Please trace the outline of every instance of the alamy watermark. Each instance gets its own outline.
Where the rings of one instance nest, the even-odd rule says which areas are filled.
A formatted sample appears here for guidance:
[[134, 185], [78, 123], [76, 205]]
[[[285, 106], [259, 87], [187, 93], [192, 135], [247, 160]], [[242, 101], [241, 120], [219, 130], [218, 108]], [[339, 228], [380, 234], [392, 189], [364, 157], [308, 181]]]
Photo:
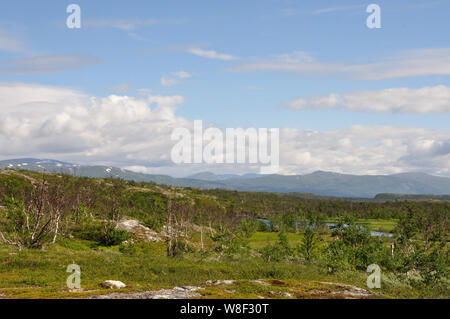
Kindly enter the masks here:
[[381, 28], [381, 9], [379, 5], [377, 4], [370, 4], [366, 9], [367, 14], [368, 13], [372, 13], [367, 17], [366, 22], [366, 24], [369, 29], [372, 29], [377, 28], [377, 29]]
[[72, 290], [75, 289], [80, 289], [81, 287], [81, 270], [79, 265], [75, 264], [71, 264], [67, 266], [66, 272], [71, 273], [68, 277], [66, 281], [67, 287]]
[[367, 287], [372, 289], [375, 288], [381, 288], [381, 268], [376, 264], [372, 264], [367, 267], [367, 272], [370, 273], [372, 273], [368, 276], [367, 281]]
[[66, 12], [71, 14], [67, 17], [66, 24], [69, 29], [72, 29], [77, 28], [77, 29], [81, 28], [81, 9], [79, 5], [75, 4], [71, 4], [67, 6], [66, 11]]
[[275, 128], [249, 128], [245, 129], [241, 128], [226, 128], [225, 133], [220, 129], [213, 127], [209, 127], [203, 130], [203, 122], [197, 119], [194, 123], [193, 133], [186, 128], [177, 128], [173, 130], [171, 137], [172, 141], [178, 141], [173, 147], [171, 151], [171, 160], [177, 164], [197, 164], [201, 163], [210, 164], [260, 164], [260, 173], [265, 174], [277, 173], [279, 168], [279, 129]]

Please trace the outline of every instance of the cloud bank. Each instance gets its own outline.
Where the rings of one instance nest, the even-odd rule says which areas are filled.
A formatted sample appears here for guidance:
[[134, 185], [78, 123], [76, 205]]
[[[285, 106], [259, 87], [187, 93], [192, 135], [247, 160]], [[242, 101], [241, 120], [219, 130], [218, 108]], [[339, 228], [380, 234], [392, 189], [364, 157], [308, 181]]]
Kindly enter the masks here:
[[[235, 66], [232, 70], [243, 72], [290, 72], [309, 76], [313, 75], [320, 76], [331, 75], [358, 80], [363, 80], [374, 81], [401, 78], [410, 77], [420, 77], [434, 75], [450, 75], [450, 48], [437, 48], [435, 49], [421, 49], [398, 52], [390, 56], [379, 59], [378, 62], [357, 63], [318, 61], [306, 53], [303, 53], [303, 59], [298, 59], [299, 50], [293, 53], [287, 53], [277, 56], [273, 59], [245, 63]], [[285, 59], [279, 59], [280, 56]]]
[[310, 98], [297, 98], [287, 104], [287, 108], [295, 110], [312, 109], [338, 109], [355, 112], [363, 112], [365, 111], [379, 113], [418, 113], [422, 114], [429, 113], [450, 113], [450, 87], [440, 85], [433, 87], [425, 87], [417, 89], [403, 88], [393, 88], [376, 91], [360, 91], [344, 94], [332, 94], [319, 96], [315, 96]]
[[[185, 165], [175, 166], [170, 159], [171, 148], [176, 143], [170, 139], [173, 129], [178, 127], [193, 128], [193, 122], [176, 115], [176, 107], [185, 101], [182, 96], [169, 96], [151, 95], [139, 98], [115, 95], [104, 97], [89, 96], [81, 92], [65, 88], [17, 83], [0, 83], [0, 155], [2, 159], [21, 157], [53, 158], [76, 163], [110, 165], [133, 168], [150, 173], [173, 173], [184, 175], [199, 171], [232, 172], [239, 173], [259, 170], [259, 166], [255, 167], [246, 164], [229, 166], [217, 165]], [[385, 174], [412, 171], [421, 171], [434, 174], [450, 176], [450, 132], [415, 128], [402, 128], [387, 126], [352, 126], [346, 129], [334, 131], [310, 131], [286, 128], [280, 130], [280, 174], [300, 174], [321, 170], [358, 174]]]

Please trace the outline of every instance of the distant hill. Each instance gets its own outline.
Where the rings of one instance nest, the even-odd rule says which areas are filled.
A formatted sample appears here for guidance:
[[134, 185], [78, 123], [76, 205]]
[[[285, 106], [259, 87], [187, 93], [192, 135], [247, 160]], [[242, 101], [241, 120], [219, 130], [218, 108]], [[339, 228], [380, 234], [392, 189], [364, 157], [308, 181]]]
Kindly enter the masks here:
[[[219, 175], [209, 172], [200, 173], [184, 178], [176, 178], [166, 175], [144, 174], [114, 167], [102, 166], [84, 166], [52, 160], [29, 159], [16, 159], [0, 161], [0, 169], [22, 169], [36, 171], [45, 171], [53, 173], [63, 173], [78, 176], [83, 176], [101, 178], [113, 177], [128, 180], [141, 181], [174, 186], [187, 187], [196, 187], [205, 189], [218, 188], [231, 190], [271, 192], [309, 193], [324, 196], [372, 198], [378, 194], [392, 199], [399, 194], [406, 195], [431, 194], [422, 196], [446, 195], [450, 194], [450, 178], [434, 176], [422, 173], [408, 173], [389, 175], [353, 175], [319, 171], [305, 175], [263, 175], [255, 174], [237, 175], [229, 174]], [[388, 197], [386, 193], [391, 193]]]
[[0, 161], [0, 169], [31, 170], [31, 171], [55, 173], [67, 174], [75, 176], [81, 176], [97, 178], [110, 178], [108, 177], [120, 178], [126, 180], [132, 180], [138, 182], [153, 182], [159, 184], [184, 187], [213, 188], [217, 188], [219, 184], [212, 183], [204, 180], [187, 178], [174, 178], [168, 175], [148, 174], [139, 173], [119, 168], [108, 166], [84, 166], [46, 159], [42, 160], [38, 159], [27, 159], [16, 159]]
[[241, 175], [233, 174], [223, 174], [217, 175], [211, 172], [202, 172], [200, 173], [199, 173], [188, 176], [188, 178], [195, 179], [210, 181], [219, 181], [233, 179], [238, 179], [255, 178], [260, 177], [265, 175], [249, 173]]
[[380, 200], [384, 201], [391, 200], [441, 200], [450, 201], [450, 195], [444, 195], [422, 194], [395, 194], [383, 193], [381, 194], [377, 194], [375, 197], [376, 200]]
[[350, 175], [319, 171], [311, 174], [303, 175], [286, 176], [282, 175], [270, 175], [257, 178], [240, 180], [228, 180], [226, 185], [233, 189], [259, 191], [297, 192], [310, 193], [327, 196], [358, 197], [373, 197], [380, 193], [413, 194], [428, 194], [441, 195], [450, 194], [450, 178], [440, 177], [424, 174], [411, 173], [390, 175]]

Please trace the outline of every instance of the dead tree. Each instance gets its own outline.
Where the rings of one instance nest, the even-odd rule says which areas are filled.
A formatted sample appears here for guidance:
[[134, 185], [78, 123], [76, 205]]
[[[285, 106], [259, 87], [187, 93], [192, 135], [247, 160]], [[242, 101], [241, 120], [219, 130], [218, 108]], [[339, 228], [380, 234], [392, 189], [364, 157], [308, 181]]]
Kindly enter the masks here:
[[34, 187], [29, 196], [20, 201], [16, 200], [12, 200], [8, 203], [6, 221], [4, 227], [0, 228], [0, 240], [6, 244], [14, 245], [20, 248], [40, 248], [47, 243], [55, 242], [58, 235], [65, 203], [64, 196], [61, 186], [56, 184], [50, 188], [43, 174], [41, 182]]

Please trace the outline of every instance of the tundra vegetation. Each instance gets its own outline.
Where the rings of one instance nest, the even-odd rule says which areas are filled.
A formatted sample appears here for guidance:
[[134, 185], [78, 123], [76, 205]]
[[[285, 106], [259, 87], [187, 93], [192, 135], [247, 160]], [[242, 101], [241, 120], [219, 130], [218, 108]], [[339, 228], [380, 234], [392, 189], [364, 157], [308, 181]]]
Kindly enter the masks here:
[[[382, 202], [358, 202], [341, 199], [306, 198], [291, 194], [245, 192], [173, 187], [113, 179], [98, 179], [22, 171], [0, 170], [0, 296], [8, 298], [63, 298], [86, 297], [106, 292], [99, 284], [108, 279], [120, 280], [128, 285], [123, 291], [141, 291], [185, 285], [201, 285], [209, 280], [237, 280], [241, 283], [227, 292], [211, 289], [202, 292], [202, 298], [248, 298], [284, 296], [302, 298], [329, 297], [324, 290], [317, 289], [320, 282], [334, 282], [366, 287], [367, 267], [371, 264], [380, 265], [382, 273], [381, 288], [372, 290], [387, 298], [450, 298], [449, 225], [450, 202], [442, 200], [398, 200]], [[82, 289], [73, 293], [66, 287], [67, 265], [76, 263], [81, 267]], [[142, 228], [155, 235], [149, 237], [116, 226], [123, 220], [138, 220]], [[290, 294], [276, 295], [277, 288], [254, 284], [251, 280], [265, 280], [283, 284]], [[371, 235], [370, 230], [392, 233], [392, 237]]]

